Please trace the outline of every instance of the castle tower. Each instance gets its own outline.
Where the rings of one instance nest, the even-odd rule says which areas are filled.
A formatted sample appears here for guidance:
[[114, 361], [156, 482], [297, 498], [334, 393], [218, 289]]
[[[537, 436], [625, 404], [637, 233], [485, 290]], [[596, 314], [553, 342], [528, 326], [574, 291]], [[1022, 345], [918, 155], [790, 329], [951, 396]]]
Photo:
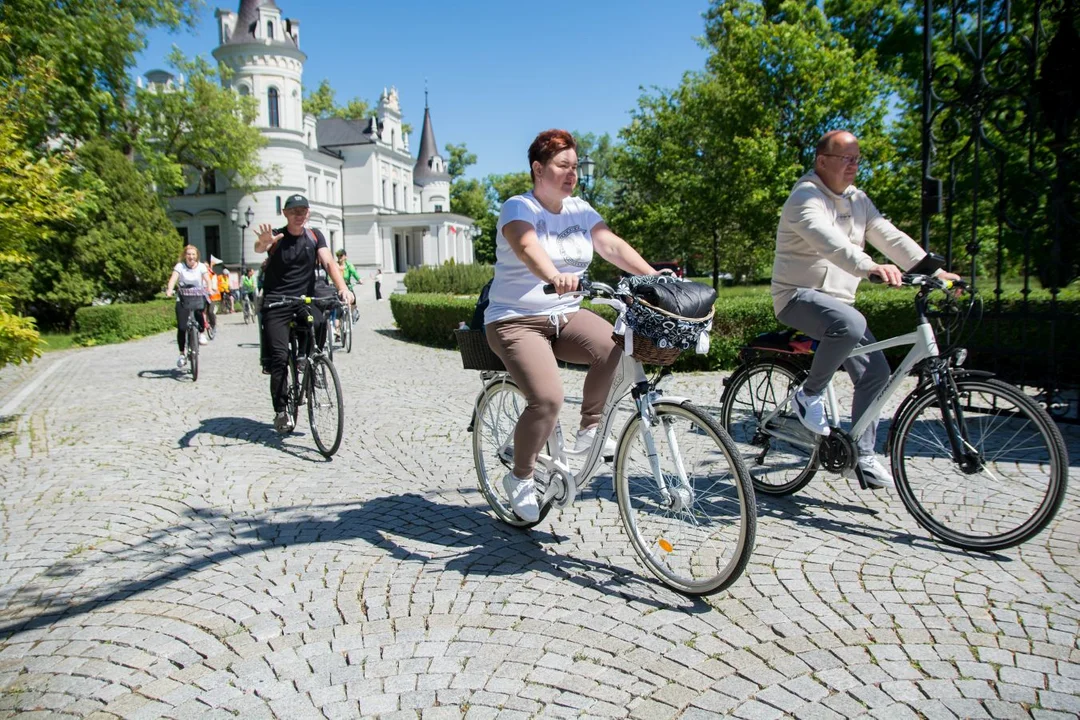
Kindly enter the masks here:
[[439, 153], [433, 130], [430, 112], [425, 91], [425, 108], [418, 159], [414, 167], [414, 184], [419, 188], [420, 204], [419, 212], [450, 212], [450, 177], [446, 170], [445, 160]]

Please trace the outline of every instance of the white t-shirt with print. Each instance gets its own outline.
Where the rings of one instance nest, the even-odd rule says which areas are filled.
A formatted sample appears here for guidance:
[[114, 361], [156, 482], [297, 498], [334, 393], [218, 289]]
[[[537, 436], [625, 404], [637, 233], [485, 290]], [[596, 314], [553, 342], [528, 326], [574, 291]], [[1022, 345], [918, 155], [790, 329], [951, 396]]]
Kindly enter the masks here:
[[195, 286], [193, 287], [204, 288], [204, 276], [208, 271], [207, 264], [200, 262], [193, 268], [189, 267], [185, 262], [180, 262], [175, 265], [174, 270], [178, 275], [178, 285]]
[[485, 313], [485, 324], [509, 318], [533, 316], [576, 311], [580, 305], [580, 298], [567, 298], [542, 292], [546, 281], [535, 276], [515, 254], [502, 232], [505, 225], [518, 219], [534, 227], [540, 245], [545, 249], [559, 273], [575, 273], [580, 277], [590, 265], [593, 253], [591, 230], [602, 221], [601, 215], [585, 201], [576, 197], [565, 198], [560, 214], [551, 213], [543, 207], [531, 192], [509, 198], [503, 203], [497, 225], [495, 277], [489, 294], [489, 305]]

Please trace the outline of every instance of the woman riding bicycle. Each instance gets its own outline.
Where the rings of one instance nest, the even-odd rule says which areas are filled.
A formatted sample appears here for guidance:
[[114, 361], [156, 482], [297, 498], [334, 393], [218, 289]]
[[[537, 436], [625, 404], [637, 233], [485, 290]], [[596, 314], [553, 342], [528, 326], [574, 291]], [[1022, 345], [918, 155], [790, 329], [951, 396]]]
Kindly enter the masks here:
[[[166, 297], [172, 297], [178, 281], [182, 287], [192, 287], [207, 291], [210, 286], [209, 270], [205, 264], [200, 262], [200, 252], [195, 246], [187, 245], [183, 250], [179, 261], [175, 266], [167, 284]], [[177, 328], [177, 341], [179, 352], [177, 367], [183, 367], [186, 362], [187, 310], [178, 296], [176, 306]], [[201, 331], [205, 327], [204, 310], [195, 310], [195, 318]], [[206, 332], [199, 332], [199, 343], [203, 345], [207, 344]]]
[[[605, 399], [621, 356], [612, 339], [612, 325], [592, 312], [580, 310], [580, 299], [561, 297], [578, 289], [579, 279], [591, 262], [594, 248], [601, 257], [627, 272], [638, 274], [657, 273], [631, 246], [612, 232], [597, 212], [584, 200], [572, 196], [577, 180], [577, 145], [571, 133], [555, 129], [539, 133], [527, 151], [534, 190], [511, 198], [503, 204], [497, 226], [495, 275], [485, 315], [486, 338], [528, 400], [514, 432], [514, 466], [503, 482], [515, 512], [522, 520], [534, 522], [540, 517], [534, 481], [535, 460], [555, 426], [563, 400], [563, 389], [556, 359], [590, 366], [584, 383], [577, 451], [591, 446]], [[544, 294], [544, 284], [554, 285], [557, 294]]]

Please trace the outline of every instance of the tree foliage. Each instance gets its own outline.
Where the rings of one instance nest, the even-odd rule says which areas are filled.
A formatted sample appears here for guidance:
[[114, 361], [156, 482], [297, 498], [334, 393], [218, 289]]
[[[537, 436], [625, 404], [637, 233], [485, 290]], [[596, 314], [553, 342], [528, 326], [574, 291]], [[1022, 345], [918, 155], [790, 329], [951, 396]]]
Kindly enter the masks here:
[[473, 165], [477, 162], [477, 158], [476, 154], [469, 151], [465, 143], [458, 145], [448, 143], [445, 148], [448, 157], [446, 167], [447, 172], [451, 177], [452, 181], [455, 181], [462, 177], [469, 166]]
[[343, 105], [338, 105], [335, 100], [336, 93], [327, 79], [323, 79], [315, 90], [307, 92], [302, 104], [304, 114], [313, 114], [317, 118], [327, 118], [334, 117], [351, 120], [362, 120], [370, 117], [372, 110], [371, 104], [359, 97], [352, 98]]

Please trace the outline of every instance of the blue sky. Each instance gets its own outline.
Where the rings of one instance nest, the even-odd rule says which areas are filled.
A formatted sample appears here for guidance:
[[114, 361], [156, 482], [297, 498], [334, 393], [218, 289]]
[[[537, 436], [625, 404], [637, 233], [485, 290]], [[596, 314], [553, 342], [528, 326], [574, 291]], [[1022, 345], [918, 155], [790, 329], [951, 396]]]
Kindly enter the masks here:
[[[415, 127], [411, 143], [415, 154], [423, 114], [425, 77], [436, 137], [441, 146], [464, 142], [479, 159], [469, 170], [468, 176], [526, 170], [526, 149], [537, 132], [552, 127], [613, 135], [627, 123], [643, 86], [677, 87], [684, 71], [702, 69], [706, 55], [694, 39], [702, 33], [707, 0], [583, 0], [575, 4], [512, 3], [478, 0], [373, 3], [339, 0], [276, 0], [284, 16], [300, 20], [300, 48], [308, 55], [304, 75], [305, 88], [315, 88], [324, 77], [330, 81], [340, 104], [357, 95], [375, 103], [384, 86], [397, 86], [405, 119]], [[147, 50], [138, 57], [137, 73], [164, 67], [173, 43], [188, 55], [209, 55], [218, 42], [213, 11], [219, 6], [236, 12], [240, 3], [208, 0], [195, 33], [151, 32]]]

